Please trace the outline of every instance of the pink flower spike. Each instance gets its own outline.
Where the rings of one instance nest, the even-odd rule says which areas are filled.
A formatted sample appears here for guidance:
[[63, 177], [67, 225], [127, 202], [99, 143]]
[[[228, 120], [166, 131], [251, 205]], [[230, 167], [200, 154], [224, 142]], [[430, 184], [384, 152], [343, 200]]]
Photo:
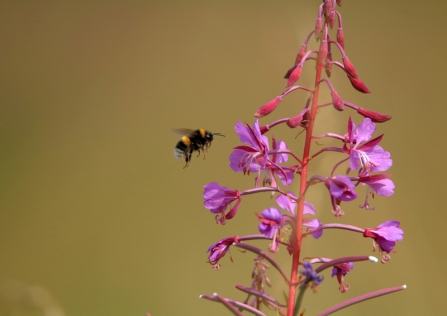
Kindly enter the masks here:
[[358, 75], [353, 64], [349, 61], [348, 57], [346, 55], [342, 57], [343, 62], [345, 70], [349, 75], [355, 78], [358, 78]]
[[303, 66], [303, 64], [301, 63], [296, 66], [296, 67], [291, 73], [289, 77], [287, 82], [286, 87], [288, 87], [292, 86], [295, 82], [299, 80]]
[[384, 114], [382, 114], [378, 112], [371, 111], [363, 108], [358, 108], [357, 111], [358, 113], [366, 118], [370, 118], [373, 122], [378, 123], [382, 123], [387, 121], [391, 119], [393, 117], [392, 116]]
[[364, 93], [371, 93], [371, 92], [368, 88], [363, 82], [363, 81], [358, 78], [355, 78], [347, 74], [347, 76], [350, 81], [352, 86], [358, 91]]
[[275, 110], [278, 105], [282, 100], [282, 98], [281, 96], [277, 96], [276, 98], [268, 102], [259, 108], [254, 114], [255, 117], [260, 118], [268, 115]]

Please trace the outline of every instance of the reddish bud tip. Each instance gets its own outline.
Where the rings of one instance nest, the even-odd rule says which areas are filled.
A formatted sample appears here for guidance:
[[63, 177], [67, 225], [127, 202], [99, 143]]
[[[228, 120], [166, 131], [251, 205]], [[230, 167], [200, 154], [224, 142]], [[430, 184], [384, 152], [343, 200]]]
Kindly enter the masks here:
[[360, 92], [365, 93], [369, 93], [371, 92], [366, 86], [363, 82], [363, 81], [358, 78], [355, 78], [347, 74], [348, 79], [350, 80], [351, 84], [354, 88]]
[[342, 4], [342, 0], [336, 0], [336, 2], [341, 8]]
[[300, 50], [297, 55], [295, 62], [296, 65], [300, 63], [302, 59], [306, 52], [307, 48], [307, 44], [305, 43], [303, 43]]
[[386, 122], [392, 118], [392, 116], [384, 114], [382, 114], [378, 112], [371, 111], [363, 108], [359, 108], [357, 111], [359, 114], [367, 118], [370, 118], [373, 122], [380, 123]]
[[337, 41], [341, 46], [344, 50], [344, 33], [343, 28], [338, 28], [336, 38], [337, 36]]
[[315, 29], [315, 36], [317, 40], [320, 38], [320, 35], [322, 31], [323, 25], [321, 17], [318, 17], [316, 22]]
[[332, 67], [332, 56], [331, 51], [328, 51], [328, 53], [325, 65], [325, 71], [327, 76], [330, 77], [331, 77]]
[[334, 108], [339, 111], [343, 111], [344, 109], [344, 105], [343, 101], [336, 91], [334, 89], [332, 92], [331, 90], [332, 101]]
[[330, 23], [328, 23], [331, 29], [333, 29], [335, 21], [335, 12], [336, 11], [332, 10], [329, 15], [328, 22]]
[[281, 101], [282, 99], [281, 97], [277, 96], [276, 98], [268, 102], [259, 108], [254, 114], [255, 117], [260, 118], [270, 114], [272, 112], [273, 112]]
[[286, 87], [290, 87], [292, 85], [297, 81], [299, 80], [303, 66], [301, 63], [296, 66], [296, 67], [291, 73], [288, 78], [287, 84]]
[[347, 56], [343, 56], [345, 57], [342, 57], [343, 62], [345, 71], [347, 72], [347, 74], [355, 78], [358, 78], [358, 75], [354, 66], [349, 60]]

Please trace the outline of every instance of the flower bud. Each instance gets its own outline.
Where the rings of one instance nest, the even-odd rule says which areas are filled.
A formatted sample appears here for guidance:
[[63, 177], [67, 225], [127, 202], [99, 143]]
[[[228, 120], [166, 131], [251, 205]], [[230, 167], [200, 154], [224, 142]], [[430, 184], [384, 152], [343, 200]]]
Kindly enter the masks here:
[[282, 100], [283, 99], [279, 96], [276, 97], [276, 98], [268, 102], [259, 108], [254, 114], [255, 117], [260, 118], [265, 116], [269, 114], [275, 110], [278, 105]]
[[295, 62], [296, 65], [300, 63], [302, 59], [306, 52], [307, 48], [307, 44], [305, 43], [303, 43], [300, 50], [297, 55]]
[[300, 126], [304, 127], [307, 126], [307, 122], [303, 122], [303, 118], [308, 112], [308, 108], [304, 108], [303, 111], [300, 112], [300, 114], [294, 117], [290, 118], [289, 119], [286, 123], [290, 128], [297, 128], [295, 127]]
[[345, 71], [351, 76], [355, 78], [358, 78], [358, 75], [353, 64], [349, 61], [348, 57], [346, 55], [342, 57], [343, 62]]
[[378, 123], [386, 122], [392, 118], [392, 116], [384, 114], [382, 114], [378, 112], [371, 111], [363, 108], [358, 108], [357, 111], [359, 114], [367, 118], [370, 118], [373, 122]]
[[315, 29], [315, 36], [317, 40], [319, 39], [322, 29], [323, 26], [321, 17], [318, 17], [316, 22]]
[[344, 33], [343, 28], [339, 27], [337, 31], [337, 36], [336, 34], [337, 40], [337, 41], [341, 46], [344, 50]]
[[324, 4], [324, 6], [325, 16], [328, 17], [331, 11], [332, 7], [332, 0], [326, 0]]
[[289, 77], [287, 82], [286, 87], [290, 87], [292, 85], [297, 81], [299, 80], [303, 66], [303, 64], [299, 63], [296, 67], [291, 73]]
[[363, 82], [363, 81], [358, 78], [355, 78], [347, 74], [348, 79], [350, 80], [351, 84], [354, 88], [360, 92], [365, 93], [369, 93], [371, 92], [366, 86]]
[[286, 72], [286, 73], [284, 77], [285, 79], [289, 79], [289, 78], [291, 74], [295, 69], [297, 67], [296, 65], [292, 67]]
[[329, 49], [325, 65], [325, 71], [327, 76], [330, 77], [331, 77], [332, 67], [332, 54], [330, 50]]
[[331, 92], [332, 102], [335, 109], [339, 111], [343, 111], [344, 109], [344, 105], [343, 101], [335, 90], [332, 90]]
[[330, 23], [328, 23], [331, 29], [333, 29], [335, 21], [335, 12], [333, 9], [331, 12], [330, 10], [328, 21]]
[[320, 44], [319, 52], [318, 54], [319, 62], [324, 65], [324, 64], [326, 61], [327, 56], [328, 52], [328, 47], [327, 40], [325, 39], [323, 39]]
[[341, 8], [342, 4], [342, 0], [336, 0], [336, 2]]

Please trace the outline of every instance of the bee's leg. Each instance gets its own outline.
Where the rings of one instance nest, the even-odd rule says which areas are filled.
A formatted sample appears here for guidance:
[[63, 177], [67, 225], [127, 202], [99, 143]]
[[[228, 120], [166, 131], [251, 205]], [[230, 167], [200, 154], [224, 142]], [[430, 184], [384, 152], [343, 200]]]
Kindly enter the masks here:
[[186, 163], [184, 167], [183, 168], [183, 169], [189, 166], [189, 165], [191, 158], [191, 152], [190, 152], [186, 154], [185, 155], [185, 159]]
[[203, 158], [205, 161], [206, 151], [202, 149], [203, 151], [204, 158]]

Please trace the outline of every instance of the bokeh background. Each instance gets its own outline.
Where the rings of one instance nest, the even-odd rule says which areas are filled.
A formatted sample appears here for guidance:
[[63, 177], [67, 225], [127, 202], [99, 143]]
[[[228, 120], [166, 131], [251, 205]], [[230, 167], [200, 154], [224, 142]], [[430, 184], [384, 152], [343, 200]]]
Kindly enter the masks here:
[[[222, 268], [216, 272], [206, 262], [208, 246], [226, 236], [257, 233], [255, 213], [276, 203], [266, 195], [245, 198], [236, 217], [224, 226], [217, 226], [212, 215], [202, 206], [202, 186], [214, 180], [230, 188], [247, 189], [253, 186], [253, 178], [229, 171], [228, 156], [238, 140], [233, 128], [237, 120], [252, 123], [254, 110], [284, 90], [284, 73], [292, 64], [303, 39], [314, 26], [319, 1], [230, 0], [226, 1], [1, 1], [0, 6], [0, 315], [109, 315], [229, 315], [221, 305], [198, 299], [199, 294], [217, 293], [240, 300], [245, 296], [234, 288], [235, 283], [249, 286], [253, 255], [234, 250], [221, 261]], [[346, 214], [341, 220], [332, 217], [324, 188], [316, 187], [308, 195], [323, 222], [344, 222], [371, 228], [388, 219], [399, 219], [406, 235], [388, 264], [358, 263], [346, 280], [352, 285], [348, 294], [339, 294], [337, 282], [326, 273], [318, 294], [306, 293], [306, 315], [312, 315], [338, 302], [372, 290], [406, 284], [409, 289], [346, 309], [341, 315], [439, 315], [447, 313], [445, 301], [445, 212], [446, 72], [446, 29], [443, 17], [447, 7], [444, 1], [377, 1], [344, 1], [341, 9], [347, 53], [373, 94], [365, 95], [354, 90], [339, 69], [334, 69], [333, 84], [345, 101], [394, 116], [390, 122], [378, 126], [378, 133], [386, 133], [382, 145], [392, 153], [395, 196], [374, 199], [375, 211], [358, 210], [356, 202], [343, 206]], [[306, 239], [304, 255], [329, 257], [372, 254], [370, 241], [349, 233], [329, 231], [318, 242]], [[227, 135], [216, 139], [205, 160], [194, 158], [189, 168], [173, 158], [173, 149], [179, 138], [170, 128], [206, 128]], [[316, 131], [344, 133], [349, 115], [359, 123], [362, 118], [350, 110], [340, 113], [328, 107], [319, 113]], [[274, 114], [262, 119], [260, 124], [295, 115], [303, 107], [304, 91], [288, 96]], [[274, 131], [275, 138], [286, 140], [290, 149], [299, 151], [303, 142], [297, 131], [281, 126]], [[326, 173], [339, 156], [332, 154], [315, 160], [314, 169]], [[282, 280], [273, 269], [269, 274], [273, 284], [272, 295], [282, 298]], [[300, 84], [312, 85], [312, 63], [305, 69]], [[289, 257], [283, 248], [276, 257], [288, 270]], [[321, 102], [330, 99], [325, 91]], [[337, 144], [321, 140], [324, 145]]]

